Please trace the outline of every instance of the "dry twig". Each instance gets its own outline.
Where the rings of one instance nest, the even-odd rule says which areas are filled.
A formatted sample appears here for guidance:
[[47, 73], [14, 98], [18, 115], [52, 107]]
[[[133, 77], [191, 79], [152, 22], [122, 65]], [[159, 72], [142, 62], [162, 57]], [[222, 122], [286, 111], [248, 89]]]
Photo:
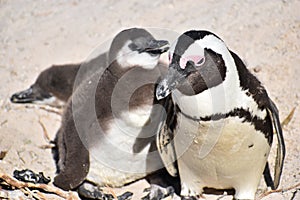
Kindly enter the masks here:
[[259, 200], [260, 200], [265, 197], [273, 193], [277, 193], [291, 191], [289, 190], [296, 189], [300, 189], [300, 183], [297, 184], [292, 186], [291, 186], [287, 188], [272, 190], [266, 192], [261, 195], [256, 199]]
[[62, 115], [62, 108], [50, 107], [47, 106], [47, 107], [40, 106], [40, 109], [43, 110], [47, 111], [48, 112], [56, 114], [60, 116]]
[[[63, 111], [62, 107], [57, 107], [45, 105], [38, 105], [34, 104], [32, 105], [27, 105], [26, 104], [25, 109], [39, 109], [52, 113], [56, 114], [60, 116], [62, 115], [62, 109]], [[20, 107], [22, 108], [18, 108], [20, 109], [24, 109], [24, 107]]]
[[106, 186], [106, 187], [108, 191], [114, 198], [114, 199], [118, 199], [116, 194], [113, 190], [112, 188], [107, 185]]
[[[29, 191], [25, 188], [30, 188], [39, 189], [48, 192], [53, 193], [59, 196], [68, 200], [79, 200], [79, 198], [77, 194], [74, 193], [76, 192], [67, 192], [60, 189], [54, 186], [52, 186], [44, 184], [36, 184], [28, 182], [23, 182], [19, 181], [12, 177], [8, 175], [1, 172], [0, 173], [0, 179], [1, 179], [11, 186], [20, 189], [24, 189], [28, 192]], [[29, 193], [32, 195], [32, 192]], [[36, 194], [35, 196], [37, 196]], [[42, 199], [41, 197], [40, 199]]]
[[296, 107], [294, 107], [286, 118], [284, 119], [282, 123], [281, 122], [282, 127], [287, 126], [293, 117]]
[[51, 139], [50, 138], [47, 130], [45, 126], [41, 120], [40, 118], [39, 121], [38, 121], [40, 125], [41, 126], [43, 131], [43, 135], [47, 143], [50, 143]]
[[39, 148], [44, 149], [51, 149], [55, 147], [55, 144], [49, 143], [51, 144], [40, 145]]

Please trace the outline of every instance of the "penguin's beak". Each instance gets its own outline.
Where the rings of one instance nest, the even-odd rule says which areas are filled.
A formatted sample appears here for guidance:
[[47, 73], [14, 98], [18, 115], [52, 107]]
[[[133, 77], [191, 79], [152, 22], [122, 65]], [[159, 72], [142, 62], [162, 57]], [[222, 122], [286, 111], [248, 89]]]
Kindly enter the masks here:
[[32, 103], [37, 101], [41, 101], [43, 100], [51, 97], [51, 95], [47, 93], [43, 94], [42, 94], [35, 89], [34, 87], [31, 87], [26, 90], [19, 92], [16, 93], [11, 96], [10, 101], [13, 103]]
[[156, 89], [156, 97], [158, 100], [162, 99], [166, 97], [182, 83], [184, 82], [186, 76], [183, 74], [178, 72], [178, 70], [176, 70], [176, 68], [172, 63], [169, 67], [168, 73], [167, 74], [164, 79], [160, 81]]
[[168, 41], [164, 40], [157, 40], [153, 39], [148, 42], [147, 46], [144, 50], [144, 52], [147, 52], [155, 55], [159, 55], [165, 52], [169, 49], [170, 45]]
[[32, 88], [31, 87], [26, 90], [19, 92], [16, 93], [12, 95], [10, 99], [12, 103], [30, 103], [34, 101], [34, 97]]

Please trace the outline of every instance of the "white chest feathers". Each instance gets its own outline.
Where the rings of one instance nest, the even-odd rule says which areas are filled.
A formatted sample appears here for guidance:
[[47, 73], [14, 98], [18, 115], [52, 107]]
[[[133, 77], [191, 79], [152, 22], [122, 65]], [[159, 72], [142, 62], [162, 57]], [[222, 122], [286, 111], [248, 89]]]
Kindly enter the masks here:
[[203, 122], [199, 123], [187, 119], [181, 115], [179, 117], [180, 123], [176, 134], [175, 145], [176, 153], [179, 158], [178, 163], [180, 174], [182, 178], [182, 195], [197, 194], [201, 194], [204, 187], [210, 187], [222, 189], [233, 188], [236, 190], [236, 197], [243, 199], [253, 199], [257, 187], [261, 178], [270, 149], [269, 145], [263, 134], [259, 131], [255, 130], [254, 126], [237, 117], [231, 117], [216, 121]]
[[[150, 142], [143, 148], [141, 152], [135, 153], [133, 150], [138, 138], [145, 136], [148, 137], [156, 133], [157, 129], [144, 128], [147, 126], [152, 110], [152, 106], [145, 106], [135, 110], [122, 113], [119, 118], [112, 119], [109, 123], [107, 131], [101, 136], [101, 140], [94, 144], [90, 151], [90, 169], [88, 179], [99, 184], [104, 183], [113, 186], [119, 186], [145, 176], [147, 174], [162, 167], [159, 155], [156, 153], [149, 153], [150, 146]], [[146, 131], [151, 131], [148, 133], [143, 133]], [[151, 165], [148, 164], [150, 160]]]

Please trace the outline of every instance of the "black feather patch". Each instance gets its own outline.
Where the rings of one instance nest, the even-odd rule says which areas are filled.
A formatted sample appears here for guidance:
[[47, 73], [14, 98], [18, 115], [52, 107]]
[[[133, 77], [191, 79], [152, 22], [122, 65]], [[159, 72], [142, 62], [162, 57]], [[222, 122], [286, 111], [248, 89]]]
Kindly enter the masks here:
[[180, 112], [186, 117], [193, 120], [198, 121], [215, 121], [223, 119], [230, 117], [238, 117], [244, 120], [242, 121], [244, 122], [248, 122], [252, 124], [255, 128], [255, 130], [261, 131], [264, 134], [270, 145], [272, 144], [273, 137], [272, 126], [269, 115], [264, 119], [261, 119], [256, 116], [252, 115], [251, 112], [242, 108], [237, 108], [230, 112], [225, 114], [218, 113], [210, 116], [198, 118], [193, 116], [189, 116], [182, 112], [178, 106], [176, 108], [178, 112]]

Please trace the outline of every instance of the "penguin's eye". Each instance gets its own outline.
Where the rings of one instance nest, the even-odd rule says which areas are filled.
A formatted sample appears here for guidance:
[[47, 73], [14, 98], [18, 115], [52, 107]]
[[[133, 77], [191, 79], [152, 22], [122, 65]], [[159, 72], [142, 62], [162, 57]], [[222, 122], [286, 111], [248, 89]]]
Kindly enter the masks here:
[[127, 46], [131, 49], [129, 50], [136, 51], [138, 50], [139, 52], [139, 47], [135, 44], [133, 43], [131, 43]]
[[180, 62], [180, 66], [182, 69], [186, 69], [185, 68], [188, 62], [193, 63], [194, 63], [195, 66], [198, 67], [196, 66], [200, 66], [204, 63], [205, 59], [203, 56], [195, 55], [190, 55], [186, 57], [181, 57]]
[[202, 65], [202, 63], [203, 65], [205, 60], [203, 56], [195, 65], [198, 66]]

